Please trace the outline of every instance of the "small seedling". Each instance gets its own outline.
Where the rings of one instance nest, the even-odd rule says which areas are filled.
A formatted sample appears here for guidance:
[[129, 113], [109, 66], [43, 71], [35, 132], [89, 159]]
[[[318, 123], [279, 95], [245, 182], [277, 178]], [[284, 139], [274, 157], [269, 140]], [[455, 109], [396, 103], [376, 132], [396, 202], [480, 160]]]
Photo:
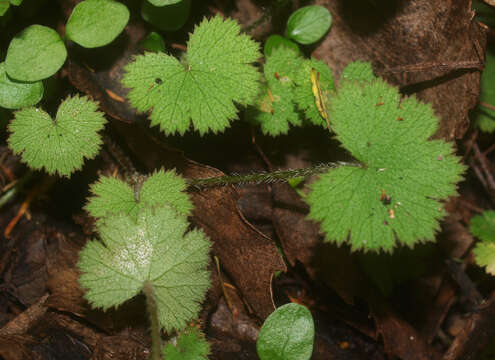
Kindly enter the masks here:
[[309, 310], [304, 306], [294, 303], [289, 303], [278, 308], [266, 319], [260, 331], [257, 342], [257, 352], [261, 360], [306, 360], [310, 359], [313, 351], [314, 333], [315, 333], [313, 318]]

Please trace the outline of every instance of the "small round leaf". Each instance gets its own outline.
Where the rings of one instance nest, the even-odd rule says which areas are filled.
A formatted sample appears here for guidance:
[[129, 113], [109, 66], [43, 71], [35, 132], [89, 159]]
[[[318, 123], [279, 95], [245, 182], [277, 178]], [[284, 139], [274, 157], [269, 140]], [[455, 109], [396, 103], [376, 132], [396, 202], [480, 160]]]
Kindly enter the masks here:
[[313, 350], [314, 332], [314, 325], [311, 313], [306, 307], [293, 303], [289, 303], [278, 308], [266, 319], [261, 329], [257, 342], [257, 353], [261, 360], [305, 360], [310, 359]]
[[31, 25], [13, 38], [10, 43], [5, 61], [7, 74], [15, 80], [33, 82], [47, 78], [55, 73], [61, 68], [65, 61], [67, 56], [67, 52], [64, 44], [61, 38], [57, 32], [51, 28], [39, 25]]
[[44, 90], [43, 84], [41, 81], [30, 83], [17, 82], [8, 77], [5, 71], [5, 63], [0, 63], [0, 107], [11, 109], [16, 109], [33, 105], [39, 102], [43, 96]]
[[191, 0], [184, 0], [176, 4], [165, 6], [155, 6], [146, 0], [142, 0], [141, 15], [144, 20], [163, 31], [176, 31], [182, 27], [188, 19], [190, 10]]
[[145, 50], [152, 52], [165, 52], [165, 44], [164, 40], [162, 36], [156, 32], [151, 32], [140, 42], [140, 46]]
[[148, 2], [157, 7], [163, 7], [161, 6], [172, 5], [180, 2], [183, 0], [148, 0], [150, 1]]
[[67, 37], [78, 44], [86, 48], [94, 48], [104, 46], [112, 42], [123, 30], [127, 24], [130, 16], [128, 8], [124, 4], [111, 0], [85, 0], [77, 5], [74, 9], [67, 23], [66, 30]]
[[272, 52], [274, 48], [277, 48], [281, 46], [285, 46], [292, 49], [296, 51], [297, 54], [300, 54], [300, 50], [298, 45], [292, 41], [282, 36], [278, 35], [272, 35], [270, 36], [269, 36], [265, 43], [264, 48], [264, 54], [266, 57], [271, 55]]
[[330, 12], [325, 7], [314, 5], [300, 8], [290, 16], [287, 25], [286, 36], [301, 44], [308, 44], [315, 43], [323, 37], [330, 27], [332, 20]]

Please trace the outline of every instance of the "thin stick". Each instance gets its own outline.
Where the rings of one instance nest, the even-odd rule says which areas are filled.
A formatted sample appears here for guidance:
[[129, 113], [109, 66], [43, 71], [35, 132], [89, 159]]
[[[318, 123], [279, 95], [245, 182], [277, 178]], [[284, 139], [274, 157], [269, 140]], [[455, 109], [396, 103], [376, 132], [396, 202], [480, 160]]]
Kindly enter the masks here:
[[363, 165], [358, 163], [338, 162], [330, 163], [322, 164], [309, 168], [282, 170], [278, 170], [271, 172], [264, 172], [252, 174], [235, 174], [216, 177], [197, 179], [188, 179], [187, 181], [189, 186], [198, 188], [202, 188], [222, 186], [237, 184], [268, 184], [286, 181], [292, 178], [299, 177], [304, 177], [327, 172], [329, 169], [341, 166], [345, 166], [362, 167]]
[[148, 311], [151, 328], [152, 342], [152, 347], [151, 360], [161, 360], [161, 353], [162, 349], [160, 329], [158, 318], [158, 312], [156, 302], [154, 297], [153, 288], [150, 282], [146, 281], [144, 285], [142, 290], [146, 297], [147, 311]]

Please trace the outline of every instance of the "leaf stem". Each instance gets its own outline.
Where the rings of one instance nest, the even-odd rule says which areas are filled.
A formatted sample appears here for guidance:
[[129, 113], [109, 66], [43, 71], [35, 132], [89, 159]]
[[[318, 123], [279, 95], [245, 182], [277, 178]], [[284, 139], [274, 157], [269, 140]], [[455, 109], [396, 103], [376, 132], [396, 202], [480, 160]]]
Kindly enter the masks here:
[[153, 288], [150, 282], [146, 281], [144, 284], [142, 291], [145, 294], [146, 300], [147, 309], [151, 326], [152, 344], [151, 360], [162, 360], [161, 355], [162, 349], [160, 329], [158, 315], [157, 305], [155, 300]]
[[358, 163], [340, 162], [332, 162], [321, 164], [308, 168], [282, 170], [278, 170], [271, 172], [267, 172], [247, 174], [235, 174], [208, 178], [192, 179], [187, 179], [188, 186], [199, 188], [199, 189], [204, 188], [222, 186], [226, 186], [234, 184], [268, 184], [282, 182], [297, 177], [305, 177], [326, 172], [330, 169], [342, 166], [347, 166], [362, 167], [363, 165]]

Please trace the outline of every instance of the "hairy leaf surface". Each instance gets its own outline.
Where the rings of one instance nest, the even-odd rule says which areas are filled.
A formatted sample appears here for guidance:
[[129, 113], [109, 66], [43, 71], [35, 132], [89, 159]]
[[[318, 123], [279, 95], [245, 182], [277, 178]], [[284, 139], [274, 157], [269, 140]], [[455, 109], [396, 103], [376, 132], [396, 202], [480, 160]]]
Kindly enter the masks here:
[[333, 130], [341, 144], [361, 163], [362, 167], [344, 166], [331, 170], [312, 185], [312, 190], [307, 199], [311, 207], [310, 218], [320, 221], [327, 240], [339, 243], [349, 241], [353, 249], [392, 251], [397, 241], [412, 247], [417, 242], [433, 240], [441, 218], [445, 215], [441, 201], [456, 193], [456, 184], [461, 178], [463, 167], [456, 156], [452, 155], [452, 145], [439, 140], [428, 140], [436, 131], [438, 122], [430, 105], [423, 104], [412, 97], [400, 99], [399, 90], [378, 79], [371, 82], [344, 82], [329, 104]]
[[298, 53], [289, 47], [281, 46], [272, 50], [272, 54], [267, 57], [264, 69], [264, 73], [267, 85], [265, 90], [265, 94], [258, 103], [258, 111], [254, 118], [255, 122], [260, 123], [263, 133], [274, 136], [287, 133], [289, 129], [289, 124], [296, 125], [301, 125], [302, 122], [296, 108], [294, 101], [294, 91], [296, 75], [304, 60], [296, 54]]
[[93, 195], [89, 200], [85, 208], [92, 217], [101, 218], [113, 213], [125, 213], [135, 217], [140, 209], [147, 206], [151, 206], [167, 204], [174, 208], [179, 215], [189, 215], [193, 207], [188, 195], [184, 192], [187, 186], [183, 178], [176, 175], [175, 171], [165, 171], [161, 170], [156, 172], [142, 182], [142, 184], [136, 184], [134, 187], [124, 181], [111, 177], [101, 177], [98, 182], [91, 186], [91, 191]]
[[204, 295], [209, 286], [209, 274], [206, 269], [210, 242], [201, 230], [193, 230], [186, 233], [189, 225], [186, 217], [177, 215], [176, 211], [168, 205], [155, 208], [145, 207], [139, 211], [137, 218], [122, 213], [109, 215], [97, 227], [102, 241], [89, 241], [80, 253], [78, 266], [82, 274], [79, 280], [83, 288], [87, 289], [85, 296], [93, 307], [106, 309], [117, 306], [138, 294], [146, 283], [151, 285], [157, 306], [160, 326], [168, 332], [183, 329], [187, 322], [197, 316]]
[[136, 57], [135, 61], [126, 66], [126, 73], [123, 78], [122, 83], [131, 89], [128, 95], [131, 104], [141, 111], [152, 110], [150, 118], [152, 125], [158, 125], [166, 134], [177, 133], [182, 134], [189, 129], [191, 123], [200, 134], [223, 131], [237, 115], [236, 103], [243, 105], [251, 103], [259, 92], [259, 72], [250, 64], [260, 57], [257, 43], [246, 35], [239, 34], [240, 26], [233, 20], [217, 17], [206, 19], [195, 29], [188, 42], [188, 49], [182, 62], [171, 56], [161, 53], [149, 53]]
[[179, 334], [176, 346], [172, 344], [168, 344], [164, 347], [163, 352], [164, 358], [168, 360], [207, 360], [210, 352], [210, 346], [198, 329], [194, 328], [191, 328]]
[[15, 113], [15, 117], [9, 125], [10, 136], [8, 140], [9, 145], [13, 152], [22, 156], [22, 160], [28, 164], [31, 168], [38, 169], [44, 168], [49, 174], [57, 173], [64, 176], [68, 176], [76, 170], [81, 169], [85, 158], [90, 159], [96, 157], [101, 144], [101, 139], [98, 133], [103, 128], [106, 121], [102, 113], [97, 111], [98, 104], [85, 97], [74, 96], [68, 98], [59, 106], [55, 121], [43, 110], [33, 107], [23, 109]]

